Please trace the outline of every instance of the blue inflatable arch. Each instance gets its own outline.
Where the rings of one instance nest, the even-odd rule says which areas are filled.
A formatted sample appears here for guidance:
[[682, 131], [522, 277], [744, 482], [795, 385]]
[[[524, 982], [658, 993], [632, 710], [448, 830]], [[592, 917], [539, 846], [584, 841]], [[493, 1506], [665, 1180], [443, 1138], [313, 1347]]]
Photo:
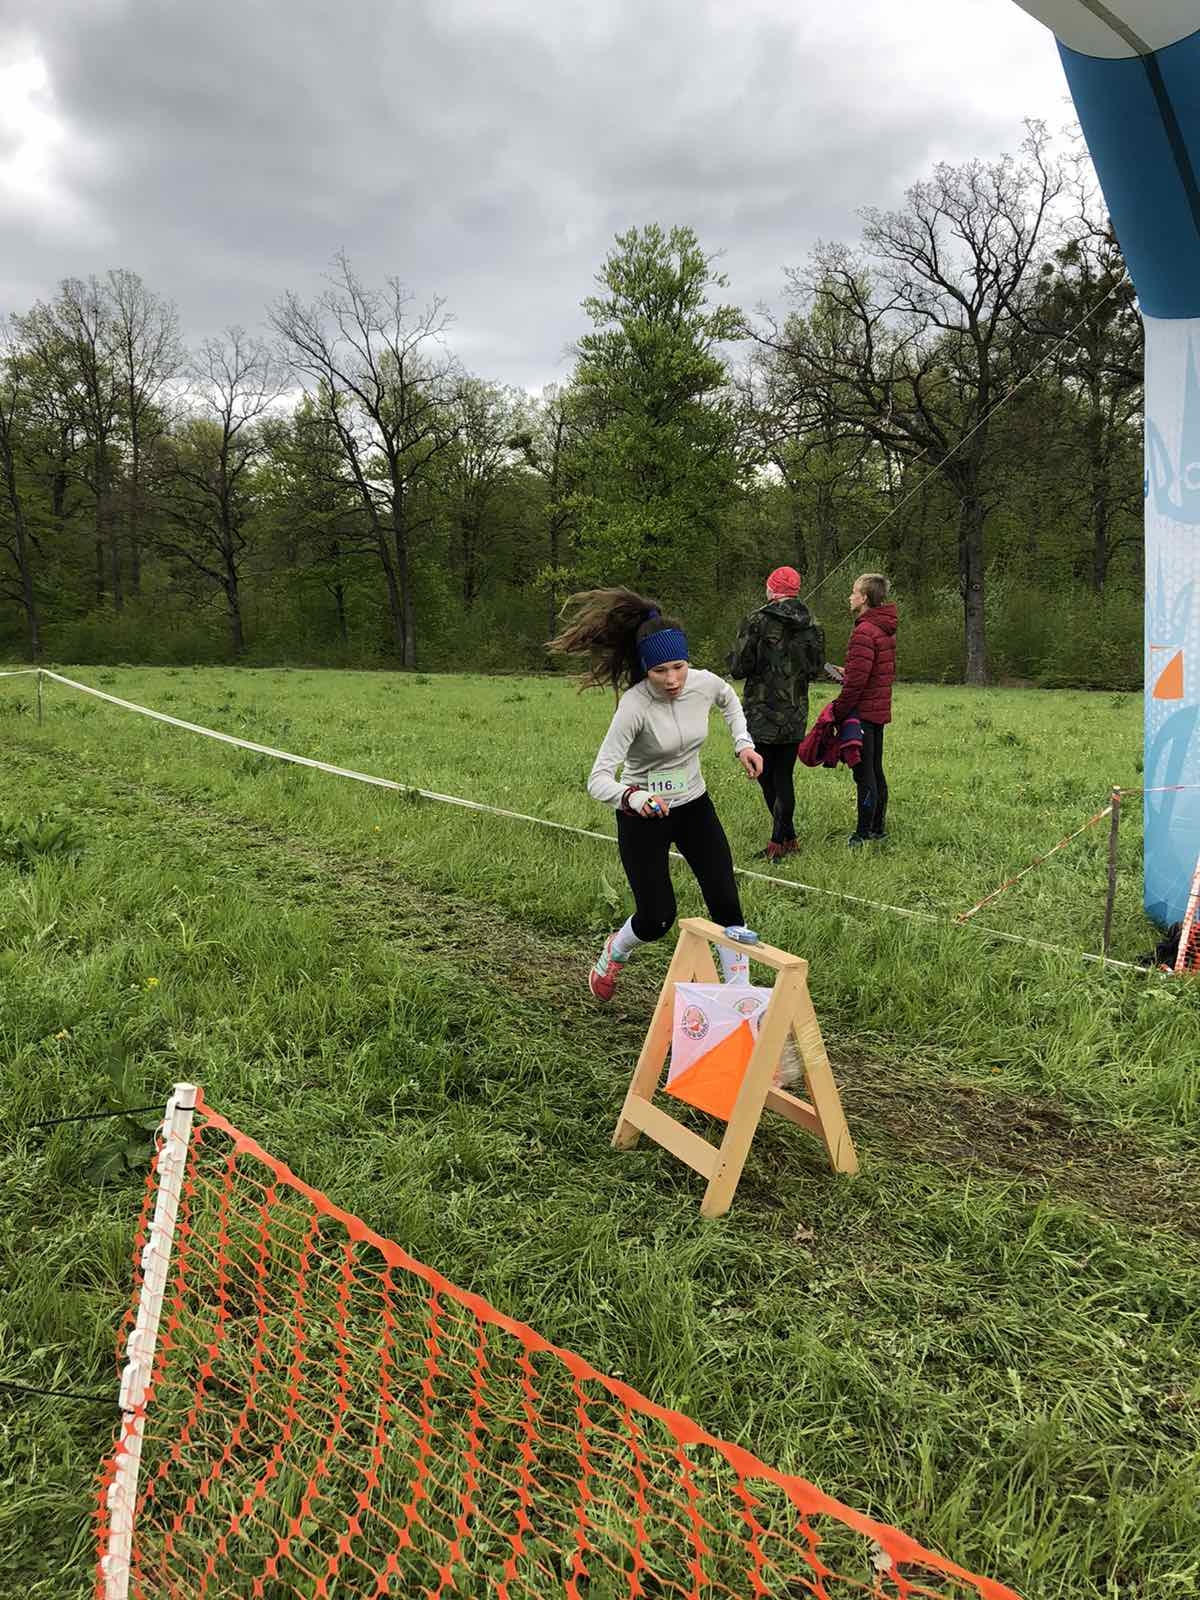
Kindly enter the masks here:
[[1145, 818], [1145, 903], [1148, 914], [1163, 924], [1181, 919], [1200, 846], [1200, 276], [1200, 0], [1015, 0], [1018, 5], [1053, 29], [1083, 130], [1141, 307], [1146, 334], [1145, 537], [1145, 778]]

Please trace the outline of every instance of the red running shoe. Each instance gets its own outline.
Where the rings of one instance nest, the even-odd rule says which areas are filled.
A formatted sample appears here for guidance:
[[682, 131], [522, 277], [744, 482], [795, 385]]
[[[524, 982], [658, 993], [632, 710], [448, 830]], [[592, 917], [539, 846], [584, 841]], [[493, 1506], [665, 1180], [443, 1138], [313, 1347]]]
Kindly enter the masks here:
[[603, 1002], [610, 1002], [615, 991], [617, 979], [624, 963], [617, 960], [612, 954], [612, 945], [615, 935], [610, 935], [606, 941], [600, 957], [589, 971], [588, 978], [589, 989], [594, 997]]
[[774, 862], [784, 859], [788, 855], [798, 853], [799, 847], [795, 839], [780, 843], [771, 841], [765, 849], [757, 853], [755, 859]]

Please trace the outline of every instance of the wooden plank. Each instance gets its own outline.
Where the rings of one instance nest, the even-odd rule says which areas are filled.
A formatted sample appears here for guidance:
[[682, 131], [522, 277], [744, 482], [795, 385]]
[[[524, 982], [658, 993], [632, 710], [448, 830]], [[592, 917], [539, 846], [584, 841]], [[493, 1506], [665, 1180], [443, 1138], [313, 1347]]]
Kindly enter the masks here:
[[690, 977], [678, 981], [694, 981], [704, 983], [719, 983], [723, 981], [719, 974], [712, 950], [707, 940], [693, 936], [693, 955], [691, 964], [693, 969]]
[[720, 926], [708, 920], [700, 918], [685, 918], [680, 921], [680, 928], [695, 933], [705, 940], [727, 948], [747, 953], [751, 959], [781, 971], [803, 967], [807, 972], [807, 962], [802, 958], [763, 943], [753, 944], [742, 944], [729, 938]]
[[675, 1120], [657, 1106], [645, 1100], [635, 1100], [627, 1102], [622, 1116], [704, 1177], [710, 1178], [717, 1165], [719, 1154], [717, 1148]]
[[858, 1158], [845, 1118], [838, 1089], [829, 1063], [820, 1029], [806, 984], [798, 997], [793, 1017], [793, 1031], [804, 1065], [809, 1097], [818, 1117], [820, 1133], [834, 1171], [851, 1176], [858, 1171]]
[[[808, 961], [767, 945], [742, 945], [726, 936], [722, 928], [704, 918], [683, 919], [679, 936], [611, 1142], [618, 1148], [631, 1148], [643, 1133], [708, 1180], [700, 1212], [705, 1217], [718, 1217], [729, 1210], [764, 1109], [768, 1108], [822, 1139], [834, 1171], [851, 1174], [858, 1170], [858, 1163], [807, 985]], [[712, 944], [745, 952], [778, 972], [769, 1003], [761, 1017], [757, 1038], [719, 1149], [652, 1104], [670, 1049], [676, 983], [689, 981], [718, 982]], [[774, 1086], [773, 1078], [789, 1036], [794, 1039], [803, 1063], [808, 1101]]]
[[712, 969], [712, 959], [705, 943], [694, 934], [684, 931], [678, 939], [625, 1100], [611, 1143], [619, 1149], [632, 1148], [638, 1141], [640, 1125], [628, 1116], [625, 1108], [639, 1101], [649, 1101], [655, 1092], [669, 1052], [673, 1022], [674, 988], [677, 981], [689, 981], [706, 970], [701, 957], [707, 957], [708, 969]]
[[782, 1089], [771, 1087], [766, 1099], [766, 1107], [809, 1131], [821, 1137], [822, 1131], [821, 1122], [813, 1106]]
[[781, 971], [773, 989], [771, 999], [760, 1021], [757, 1039], [743, 1078], [720, 1149], [719, 1165], [710, 1180], [701, 1207], [701, 1214], [706, 1217], [721, 1216], [729, 1209], [772, 1085], [772, 1078], [792, 1023], [797, 993], [804, 991], [806, 964], [800, 963]]

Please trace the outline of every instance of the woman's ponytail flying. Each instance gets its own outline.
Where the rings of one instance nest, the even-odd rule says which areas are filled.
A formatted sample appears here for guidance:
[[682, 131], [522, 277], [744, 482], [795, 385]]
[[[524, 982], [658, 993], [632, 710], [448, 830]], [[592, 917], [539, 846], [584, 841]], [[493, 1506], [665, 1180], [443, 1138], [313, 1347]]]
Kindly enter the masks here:
[[622, 587], [579, 592], [568, 599], [562, 609], [563, 628], [546, 646], [551, 652], [564, 655], [589, 655], [591, 664], [581, 680], [581, 688], [610, 686], [616, 693], [646, 676], [638, 655], [638, 642], [653, 633], [680, 625], [662, 617], [657, 602]]

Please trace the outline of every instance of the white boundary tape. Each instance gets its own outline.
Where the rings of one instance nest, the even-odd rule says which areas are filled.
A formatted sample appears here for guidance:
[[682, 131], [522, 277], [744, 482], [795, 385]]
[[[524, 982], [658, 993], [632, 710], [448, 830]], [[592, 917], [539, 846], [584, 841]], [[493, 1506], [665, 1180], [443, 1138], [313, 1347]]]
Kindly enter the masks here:
[[[497, 816], [615, 845], [614, 835], [412, 786], [292, 753], [205, 727], [118, 697], [45, 668], [23, 670], [40, 672], [43, 677], [126, 710], [248, 751], [388, 790], [484, 814]], [[737, 876], [798, 892], [811, 893], [950, 928], [957, 926], [951, 919], [933, 912], [900, 906], [734, 866]], [[1026, 936], [971, 922], [970, 926], [991, 937], [1088, 963], [1145, 974], [1156, 970], [1090, 952], [1075, 951]], [[678, 852], [670, 852], [678, 860]]]
[[506, 817], [613, 843], [613, 835], [584, 829], [458, 797], [443, 794], [360, 772], [263, 745], [183, 720], [93, 688], [43, 668], [47, 678], [125, 709], [182, 729], [259, 754], [389, 790], [467, 809]]

